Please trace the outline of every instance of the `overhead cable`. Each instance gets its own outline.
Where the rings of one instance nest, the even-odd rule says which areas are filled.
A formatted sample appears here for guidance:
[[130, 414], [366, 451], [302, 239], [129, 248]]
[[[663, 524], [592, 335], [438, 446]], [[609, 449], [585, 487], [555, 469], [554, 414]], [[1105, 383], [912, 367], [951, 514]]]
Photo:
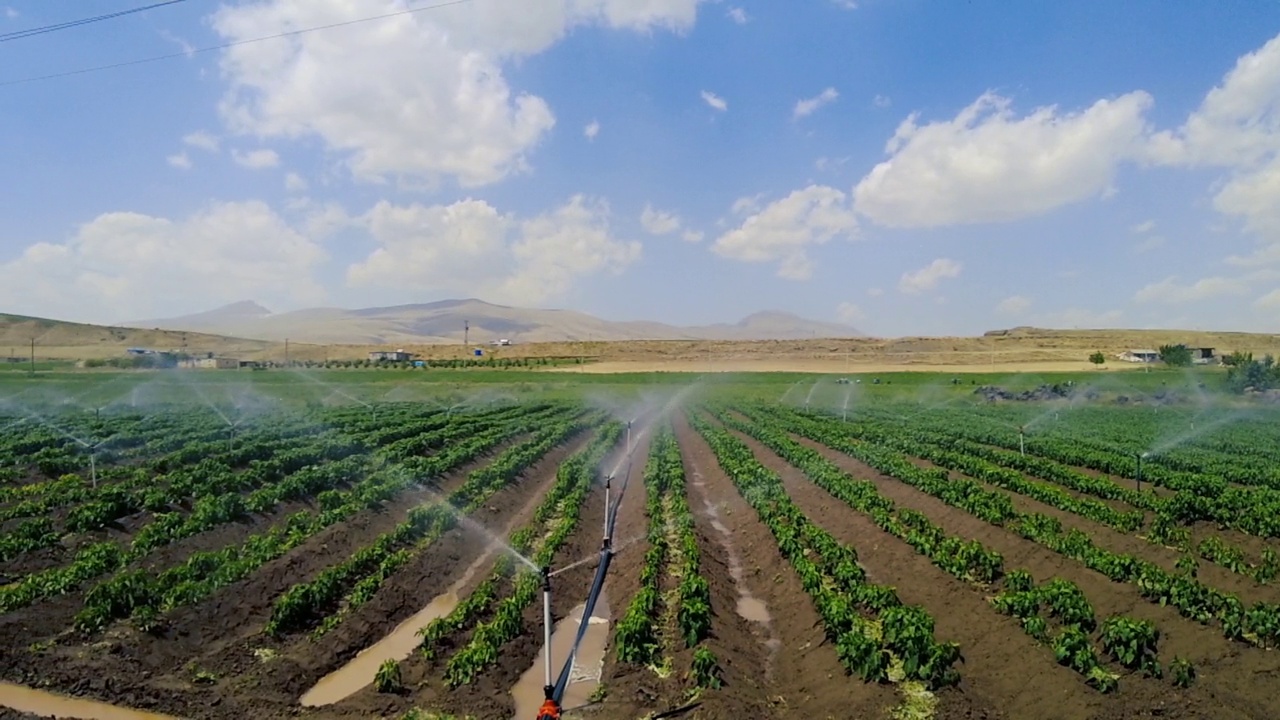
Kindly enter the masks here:
[[0, 81], [0, 87], [9, 86], [62, 78], [173, 59], [211, 52], [254, 43], [296, 36], [313, 32], [380, 20], [470, 3], [472, 0], [451, 0], [441, 3], [384, 14], [284, 32], [267, 36], [234, 41], [212, 46], [203, 47], [167, 54], [43, 75], [4, 81]]
[[187, 1], [188, 0], [165, 0], [149, 5], [70, 21], [5, 33], [0, 33], [0, 43], [36, 36], [99, 22]]

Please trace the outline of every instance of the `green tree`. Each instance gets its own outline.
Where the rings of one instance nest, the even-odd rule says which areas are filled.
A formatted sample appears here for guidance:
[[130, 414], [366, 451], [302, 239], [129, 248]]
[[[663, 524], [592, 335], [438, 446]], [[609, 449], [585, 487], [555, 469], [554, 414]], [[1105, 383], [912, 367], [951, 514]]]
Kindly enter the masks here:
[[1190, 349], [1183, 344], [1176, 345], [1164, 345], [1159, 347], [1159, 353], [1161, 361], [1166, 365], [1172, 367], [1189, 367], [1192, 363], [1192, 355]]
[[1105, 355], [1101, 351], [1097, 351], [1089, 356], [1089, 361], [1095, 365], [1099, 366], [1103, 365], [1106, 361]]

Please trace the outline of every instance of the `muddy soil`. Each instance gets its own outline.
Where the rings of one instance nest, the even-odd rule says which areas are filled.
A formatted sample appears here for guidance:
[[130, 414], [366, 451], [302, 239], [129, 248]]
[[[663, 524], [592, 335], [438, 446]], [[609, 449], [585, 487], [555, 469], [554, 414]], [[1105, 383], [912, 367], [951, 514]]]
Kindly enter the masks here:
[[[428, 491], [416, 490], [404, 492], [382, 508], [361, 512], [345, 523], [325, 529], [300, 546], [260, 568], [247, 579], [218, 591], [194, 607], [181, 608], [168, 616], [167, 630], [159, 637], [141, 633], [124, 623], [83, 644], [73, 635], [62, 637], [62, 644], [33, 653], [27, 647], [38, 639], [52, 637], [68, 625], [84, 601], [82, 592], [54, 598], [0, 617], [1, 667], [5, 668], [5, 679], [105, 701], [192, 718], [232, 718], [253, 707], [252, 717], [270, 717], [267, 702], [293, 703], [302, 690], [273, 688], [274, 696], [253, 675], [242, 677], [235, 674], [256, 660], [247, 646], [266, 647], [269, 641], [261, 632], [276, 597], [291, 585], [309, 579], [401, 522], [410, 509], [434, 498]], [[225, 541], [217, 539], [223, 530], [219, 528], [157, 551], [180, 561], [180, 554], [225, 547]], [[439, 480], [439, 487], [446, 492], [462, 483], [469, 472], [490, 462], [504, 445]], [[220, 678], [217, 683], [196, 685], [191, 682], [196, 670], [210, 671]], [[293, 714], [279, 705], [281, 714]], [[248, 660], [238, 656], [243, 649]]]
[[1175, 656], [1191, 660], [1199, 676], [1189, 690], [1177, 689], [1166, 679], [1159, 683], [1126, 676], [1121, 677], [1119, 691], [1106, 697], [1095, 717], [1112, 718], [1138, 717], [1195, 718], [1270, 718], [1275, 716], [1274, 696], [1280, 689], [1280, 655], [1225, 639], [1216, 626], [1202, 626], [1183, 618], [1175, 609], [1149, 603], [1132, 585], [1114, 582], [1074, 561], [1008, 531], [993, 526], [920, 491], [879, 473], [851, 457], [797, 436], [797, 440], [816, 449], [853, 476], [875, 481], [881, 492], [900, 506], [920, 511], [949, 534], [974, 539], [1003, 554], [1006, 569], [1027, 568], [1039, 583], [1058, 576], [1075, 582], [1088, 597], [1099, 619], [1118, 614], [1152, 621], [1160, 631], [1159, 660], [1166, 666]]
[[[878, 717], [898, 703], [894, 691], [887, 686], [870, 685], [849, 677], [824, 635], [820, 619], [793, 568], [780, 553], [775, 539], [724, 473], [707, 443], [679, 416], [675, 426], [692, 484], [691, 499], [704, 490], [716, 508], [717, 521], [729, 530], [729, 544], [743, 563], [743, 580], [749, 592], [741, 593], [732, 586], [732, 575], [715, 562], [707, 562], [712, 583], [715, 633], [720, 646], [712, 646], [725, 670], [726, 688], [707, 698], [707, 705], [699, 709], [700, 716], [719, 718], [767, 717], [784, 718], [807, 717], [819, 718]], [[752, 635], [743, 638], [740, 625], [747, 621], [737, 614], [738, 599], [743, 593], [763, 600], [770, 614], [769, 628], [748, 627]], [[700, 511], [702, 502], [690, 502], [703, 537], [716, 534], [710, 518]], [[778, 640], [776, 653], [768, 646], [770, 638]], [[703, 547], [720, 547], [714, 540]]]

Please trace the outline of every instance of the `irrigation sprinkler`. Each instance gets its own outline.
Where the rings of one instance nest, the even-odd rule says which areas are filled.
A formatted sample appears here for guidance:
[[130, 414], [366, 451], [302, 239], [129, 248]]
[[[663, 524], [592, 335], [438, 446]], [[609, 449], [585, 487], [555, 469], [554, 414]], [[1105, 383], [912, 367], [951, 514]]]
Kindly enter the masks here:
[[1025, 426], [1019, 426], [1019, 436], [1020, 454], [1025, 456]]
[[1135, 454], [1136, 460], [1136, 487], [1137, 491], [1141, 491], [1143, 459], [1148, 457], [1149, 453], [1144, 452]]
[[[626, 429], [626, 452], [629, 457], [632, 452], [632, 440], [631, 436], [632, 426], [632, 421], [628, 419]], [[608, 506], [607, 499], [607, 492], [606, 495], [606, 507]]]
[[542, 579], [544, 634], [544, 702], [539, 711], [538, 720], [558, 720], [560, 716], [560, 708], [554, 697], [555, 689], [552, 681], [551, 648], [551, 597], [550, 566], [544, 566], [541, 571]]
[[605, 488], [604, 505], [605, 509], [604, 518], [604, 532], [603, 536], [607, 547], [609, 537], [609, 519], [610, 497], [610, 492], [613, 475], [611, 474], [605, 479]]

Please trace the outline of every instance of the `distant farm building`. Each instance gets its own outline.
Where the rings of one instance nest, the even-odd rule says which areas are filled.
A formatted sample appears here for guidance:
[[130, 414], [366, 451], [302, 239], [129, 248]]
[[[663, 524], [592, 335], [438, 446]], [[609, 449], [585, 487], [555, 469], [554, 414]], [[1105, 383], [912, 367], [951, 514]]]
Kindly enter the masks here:
[[202, 358], [196, 360], [196, 367], [207, 369], [237, 369], [241, 366], [239, 359], [220, 357]]
[[1211, 364], [1217, 361], [1213, 347], [1189, 347], [1192, 355], [1193, 362], [1196, 364]]
[[1142, 362], [1146, 363], [1157, 362], [1160, 357], [1159, 352], [1155, 350], [1145, 349], [1133, 349], [1119, 354], [1119, 359], [1128, 362]]
[[394, 351], [374, 351], [369, 353], [369, 360], [373, 361], [406, 362], [412, 360], [413, 354], [401, 349]]

